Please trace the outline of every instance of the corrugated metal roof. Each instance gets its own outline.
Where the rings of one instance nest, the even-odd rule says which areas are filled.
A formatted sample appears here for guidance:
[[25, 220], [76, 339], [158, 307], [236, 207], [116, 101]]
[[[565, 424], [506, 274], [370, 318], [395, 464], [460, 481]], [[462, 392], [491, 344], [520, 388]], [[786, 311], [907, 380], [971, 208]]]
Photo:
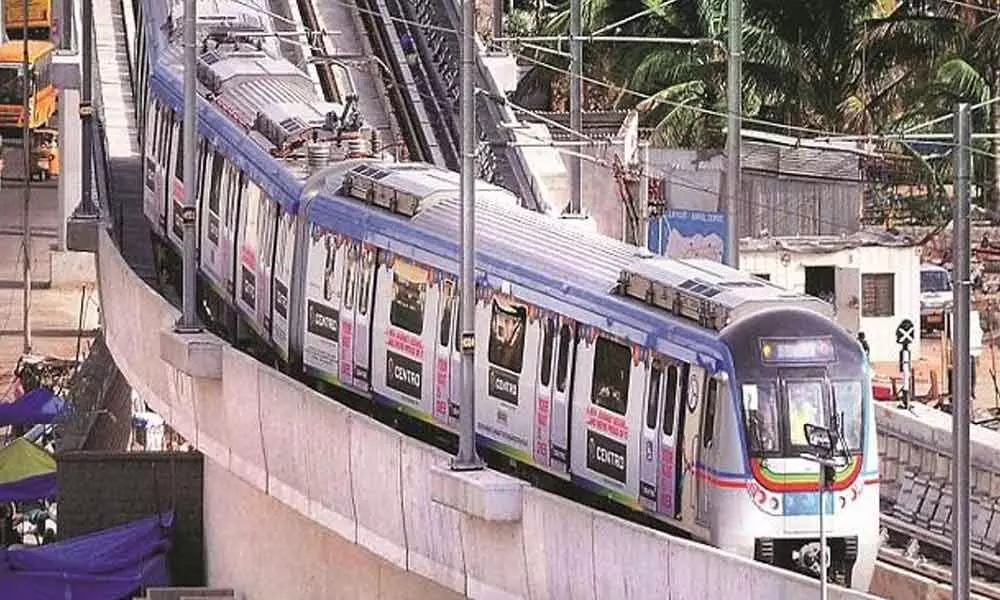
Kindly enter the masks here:
[[861, 247], [879, 246], [884, 247], [909, 247], [913, 245], [913, 240], [908, 237], [885, 232], [859, 231], [848, 235], [838, 236], [805, 236], [785, 237], [745, 238], [741, 240], [741, 249], [752, 252], [783, 251], [805, 253], [829, 253]]

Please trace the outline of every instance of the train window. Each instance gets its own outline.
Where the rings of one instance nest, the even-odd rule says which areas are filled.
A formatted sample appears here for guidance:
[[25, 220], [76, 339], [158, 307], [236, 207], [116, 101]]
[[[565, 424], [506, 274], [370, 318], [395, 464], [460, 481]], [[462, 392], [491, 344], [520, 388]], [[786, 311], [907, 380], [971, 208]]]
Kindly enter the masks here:
[[354, 300], [357, 283], [358, 259], [358, 246], [353, 244], [348, 248], [348, 253], [346, 271], [344, 278], [344, 306], [345, 310], [353, 310], [354, 306]]
[[542, 345], [542, 350], [539, 380], [541, 385], [547, 387], [551, 385], [552, 367], [552, 360], [555, 332], [555, 321], [551, 318], [547, 318], [545, 322]]
[[488, 352], [489, 362], [515, 373], [520, 373], [522, 368], [524, 351], [525, 333], [527, 322], [527, 309], [521, 305], [502, 303], [494, 298], [492, 305], [492, 311]]
[[390, 321], [392, 325], [399, 327], [417, 335], [422, 335], [426, 297], [427, 279], [426, 272], [420, 267], [397, 260], [393, 268], [393, 298], [390, 310]]
[[358, 307], [360, 315], [366, 315], [370, 304], [370, 295], [373, 279], [372, 275], [376, 258], [376, 253], [374, 249], [370, 248], [363, 248], [361, 283], [360, 292], [358, 303]]
[[794, 446], [803, 447], [808, 445], [805, 436], [804, 428], [807, 423], [825, 427], [827, 423], [825, 412], [823, 393], [823, 382], [819, 380], [795, 380], [786, 382], [786, 390], [788, 406], [790, 443]]
[[647, 404], [646, 427], [649, 429], [655, 430], [657, 426], [657, 421], [659, 410], [659, 406], [660, 386], [662, 374], [662, 369], [658, 363], [654, 363], [650, 371], [649, 386]]
[[199, 144], [198, 162], [196, 166], [197, 176], [197, 186], [198, 194], [203, 188], [205, 179], [207, 162], [211, 156], [207, 142], [202, 138]]
[[461, 349], [462, 318], [461, 315], [462, 308], [461, 293], [461, 287], [456, 284], [455, 293], [455, 308], [456, 314], [454, 340], [454, 347], [457, 351]]
[[559, 349], [556, 378], [556, 387], [559, 392], [565, 392], [567, 385], [569, 370], [569, 357], [573, 334], [572, 330], [568, 324], [563, 324], [560, 328]]
[[167, 155], [169, 151], [169, 144], [172, 125], [172, 113], [169, 109], [161, 108], [161, 113], [159, 129], [159, 139], [157, 157], [158, 162], [165, 170]]
[[335, 236], [331, 234], [326, 234], [323, 241], [325, 254], [324, 260], [323, 279], [323, 298], [327, 303], [332, 302], [334, 293], [336, 289], [335, 277], [337, 244], [337, 240]]
[[766, 384], [743, 384], [742, 389], [745, 421], [749, 439], [748, 443], [752, 453], [770, 453], [777, 452], [780, 448], [777, 399], [773, 386]]
[[862, 412], [862, 391], [861, 384], [856, 381], [834, 381], [832, 385], [836, 409], [842, 419], [843, 439], [850, 451], [854, 452], [862, 450], [862, 433], [863, 429]]
[[453, 310], [454, 296], [454, 282], [449, 280], [442, 283], [442, 306], [441, 317], [439, 327], [439, 344], [443, 347], [447, 347], [449, 342]]
[[704, 409], [702, 436], [704, 449], [711, 447], [714, 437], [715, 420], [717, 407], [719, 388], [718, 390], [719, 382], [714, 378], [708, 379], [707, 388], [706, 401]]
[[218, 215], [220, 211], [220, 188], [225, 160], [223, 156], [215, 151], [212, 161], [212, 171], [210, 179], [209, 197], [209, 210]]
[[610, 411], [623, 415], [627, 413], [627, 408], [632, 356], [629, 347], [615, 342], [602, 336], [598, 336], [595, 345], [594, 365], [592, 389], [592, 402], [597, 405]]
[[676, 365], [670, 365], [667, 369], [667, 374], [666, 389], [663, 412], [662, 432], [668, 436], [673, 436], [676, 407], [678, 380], [679, 371]]
[[225, 211], [225, 220], [227, 224], [231, 224], [234, 220], [233, 218], [239, 204], [245, 179], [241, 172], [229, 163], [228, 167], [227, 188]]
[[176, 151], [176, 159], [174, 169], [174, 177], [179, 181], [183, 183], [184, 179], [184, 145], [183, 141], [184, 137], [184, 128], [182, 121], [178, 129], [178, 135], [175, 141]]

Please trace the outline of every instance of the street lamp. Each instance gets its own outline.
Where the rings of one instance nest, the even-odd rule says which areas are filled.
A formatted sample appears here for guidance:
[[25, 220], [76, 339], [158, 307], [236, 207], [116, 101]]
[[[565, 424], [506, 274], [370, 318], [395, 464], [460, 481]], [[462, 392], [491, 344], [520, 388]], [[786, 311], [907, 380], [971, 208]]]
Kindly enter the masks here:
[[826, 488], [833, 482], [836, 467], [843, 466], [836, 453], [838, 442], [838, 437], [835, 430], [808, 423], [803, 426], [807, 444], [814, 452], [800, 454], [801, 458], [818, 463], [820, 467], [820, 474], [818, 487], [819, 499], [819, 521], [820, 545], [819, 556], [820, 566], [819, 570], [820, 580], [821, 600], [827, 600], [828, 594], [828, 567], [829, 561], [824, 520], [825, 508], [824, 504]]

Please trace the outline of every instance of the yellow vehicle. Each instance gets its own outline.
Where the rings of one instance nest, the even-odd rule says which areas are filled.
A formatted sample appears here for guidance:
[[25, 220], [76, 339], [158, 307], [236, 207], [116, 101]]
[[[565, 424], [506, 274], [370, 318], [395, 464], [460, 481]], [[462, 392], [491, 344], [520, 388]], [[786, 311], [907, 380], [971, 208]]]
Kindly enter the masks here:
[[[28, 39], [47, 41], [51, 41], [53, 22], [53, 0], [28, 0]], [[15, 40], [24, 40], [23, 12], [25, 0], [4, 0], [4, 20], [8, 37]]]
[[[29, 70], [30, 117], [28, 126], [33, 129], [46, 126], [57, 109], [58, 99], [58, 92], [51, 80], [51, 63], [55, 47], [51, 42], [28, 41]], [[23, 81], [22, 77], [24, 41], [12, 41], [0, 45], [0, 127], [23, 127], [24, 118], [23, 103]]]

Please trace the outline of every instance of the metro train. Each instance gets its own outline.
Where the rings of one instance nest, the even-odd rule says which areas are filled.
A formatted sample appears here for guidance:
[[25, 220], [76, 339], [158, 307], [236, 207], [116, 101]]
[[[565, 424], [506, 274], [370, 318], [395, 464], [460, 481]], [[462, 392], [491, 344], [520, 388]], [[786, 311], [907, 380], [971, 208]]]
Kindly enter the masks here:
[[[878, 458], [868, 362], [856, 340], [826, 315], [827, 304], [707, 260], [670, 260], [521, 207], [517, 197], [498, 187], [477, 181], [475, 352], [477, 443], [529, 467], [653, 517], [717, 547], [757, 560], [809, 572], [818, 553], [819, 509], [824, 509], [833, 580], [867, 590], [878, 546]], [[190, 183], [179, 180], [182, 96], [180, 5], [147, 0], [138, 8], [140, 79], [146, 183], [145, 210], [157, 245], [176, 257], [182, 239], [174, 217], [186, 183], [198, 190], [199, 296], [230, 333], [245, 329], [276, 352], [285, 371], [325, 389], [390, 408], [444, 432], [458, 429], [459, 177], [434, 165], [390, 162], [362, 144], [365, 126], [360, 116], [312, 95], [307, 76], [260, 41], [270, 25], [251, 0], [215, 0], [199, 5], [198, 179]], [[821, 503], [817, 465], [806, 458], [805, 422], [839, 429], [846, 459]]]

